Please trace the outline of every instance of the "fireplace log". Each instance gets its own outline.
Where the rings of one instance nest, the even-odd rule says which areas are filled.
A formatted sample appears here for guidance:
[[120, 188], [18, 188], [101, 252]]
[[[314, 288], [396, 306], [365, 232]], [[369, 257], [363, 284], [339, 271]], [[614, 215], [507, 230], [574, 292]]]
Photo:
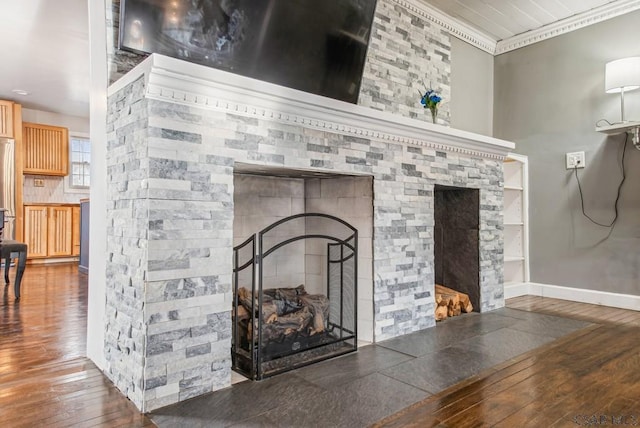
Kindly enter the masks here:
[[460, 306], [462, 312], [467, 313], [473, 312], [473, 306], [470, 301], [469, 297], [465, 294], [463, 298], [461, 295]]
[[[272, 298], [267, 295], [263, 295], [262, 310], [263, 322], [270, 324], [278, 320], [277, 307]], [[238, 300], [246, 309], [250, 309], [252, 304], [252, 293], [244, 287], [240, 287], [238, 290]], [[259, 305], [257, 297], [254, 302], [254, 306], [257, 315]]]
[[[468, 295], [438, 284], [435, 284], [435, 298], [437, 306], [435, 317], [437, 321], [452, 316], [458, 316], [463, 312], [468, 313], [473, 311], [473, 307], [471, 303]], [[437, 309], [442, 307], [446, 308], [446, 316], [443, 318], [444, 309]]]
[[[304, 285], [294, 288], [280, 288], [264, 290], [262, 302], [262, 314], [263, 324], [262, 337], [264, 344], [275, 341], [280, 342], [286, 337], [299, 333], [306, 337], [324, 332], [329, 315], [329, 299], [323, 295], [312, 295], [305, 292]], [[238, 325], [242, 325], [247, 333], [241, 333], [250, 343], [254, 338], [254, 333], [257, 329], [258, 323], [258, 300], [253, 298], [251, 291], [241, 286], [238, 290], [238, 321], [244, 321]], [[255, 318], [250, 317], [252, 301], [256, 311]]]
[[310, 330], [310, 335], [323, 332], [325, 329], [325, 321], [328, 317], [329, 313], [329, 302], [327, 297], [323, 295], [311, 295], [307, 294], [299, 297], [302, 302], [311, 309], [313, 316], [313, 324]]
[[244, 306], [240, 305], [238, 305], [237, 310], [238, 321], [248, 319], [250, 315], [248, 311], [246, 310]]
[[455, 302], [453, 298], [449, 301], [448, 308], [448, 316], [452, 317], [461, 315], [461, 312], [459, 298], [457, 302]]
[[448, 316], [448, 308], [446, 304], [441, 305], [439, 303], [435, 310], [435, 317], [436, 321], [440, 321], [446, 319]]

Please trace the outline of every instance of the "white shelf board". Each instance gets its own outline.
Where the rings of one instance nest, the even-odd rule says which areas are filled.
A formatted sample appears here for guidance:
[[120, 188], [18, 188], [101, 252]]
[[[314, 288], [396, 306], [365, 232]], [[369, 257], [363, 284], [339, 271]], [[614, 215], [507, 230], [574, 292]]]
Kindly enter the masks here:
[[519, 186], [511, 186], [505, 185], [504, 188], [505, 190], [509, 190], [522, 191], [523, 189], [523, 187]]
[[504, 222], [504, 226], [523, 226], [524, 224], [524, 222]]
[[599, 127], [594, 128], [597, 131], [609, 135], [614, 135], [624, 133], [631, 130], [635, 128], [640, 128], [640, 121], [626, 121], [628, 122], [619, 123], [611, 125]]
[[515, 262], [524, 261], [524, 257], [520, 256], [505, 256], [504, 261], [507, 262]]

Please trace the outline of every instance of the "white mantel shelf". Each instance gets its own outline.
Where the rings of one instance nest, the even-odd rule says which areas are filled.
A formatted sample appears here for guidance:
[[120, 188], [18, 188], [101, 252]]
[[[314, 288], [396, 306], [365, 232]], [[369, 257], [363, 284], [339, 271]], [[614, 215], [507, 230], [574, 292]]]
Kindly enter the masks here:
[[339, 133], [403, 144], [502, 160], [515, 147], [514, 143], [482, 135], [404, 117], [257, 80], [216, 69], [157, 54], [153, 54], [111, 86], [107, 92], [110, 96], [144, 75], [147, 98], [200, 107], [246, 116], [250, 116]]

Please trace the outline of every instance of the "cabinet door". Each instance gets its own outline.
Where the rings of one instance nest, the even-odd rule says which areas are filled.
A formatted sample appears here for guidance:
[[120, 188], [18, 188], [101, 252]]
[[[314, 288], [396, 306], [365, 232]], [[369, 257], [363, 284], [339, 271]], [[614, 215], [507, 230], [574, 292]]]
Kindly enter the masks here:
[[72, 252], [72, 207], [68, 206], [63, 206], [59, 207], [48, 207], [49, 222], [48, 223], [48, 256], [71, 256]]
[[80, 207], [75, 205], [72, 209], [72, 256], [80, 256]]
[[66, 128], [44, 125], [29, 123], [23, 123], [24, 165], [23, 170], [24, 174], [33, 174], [59, 176], [64, 176], [68, 175], [68, 131]]
[[24, 238], [28, 248], [28, 258], [47, 257], [47, 236], [48, 211], [47, 207], [41, 206], [24, 206]]
[[8, 101], [0, 100], [0, 137], [10, 138], [14, 138], [13, 117], [13, 108], [14, 102]]

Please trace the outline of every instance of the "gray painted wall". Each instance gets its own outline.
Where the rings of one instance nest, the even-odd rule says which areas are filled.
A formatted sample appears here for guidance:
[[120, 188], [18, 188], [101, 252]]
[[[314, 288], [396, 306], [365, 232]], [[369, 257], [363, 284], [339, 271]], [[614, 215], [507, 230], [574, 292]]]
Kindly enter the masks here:
[[[469, 44], [451, 36], [451, 93], [450, 106], [452, 127], [489, 136], [493, 136], [494, 60], [493, 56]], [[444, 104], [450, 100], [443, 100]]]
[[[592, 224], [582, 216], [577, 185], [571, 171], [565, 170], [565, 152], [586, 151], [586, 168], [579, 171], [585, 196], [585, 206], [588, 213], [601, 222], [609, 222], [613, 216], [613, 206], [620, 177], [619, 161], [624, 136], [607, 137], [594, 131], [595, 123], [603, 117], [613, 122], [620, 119], [619, 96], [604, 93], [604, 71], [606, 61], [640, 55], [640, 12], [635, 12], [496, 57], [495, 76], [494, 135], [517, 143], [516, 151], [529, 156], [530, 186], [530, 253], [532, 282], [640, 295], [640, 152], [629, 143], [626, 154], [627, 178], [620, 197], [620, 217], [613, 231]], [[640, 121], [640, 90], [627, 95], [627, 119]]]

